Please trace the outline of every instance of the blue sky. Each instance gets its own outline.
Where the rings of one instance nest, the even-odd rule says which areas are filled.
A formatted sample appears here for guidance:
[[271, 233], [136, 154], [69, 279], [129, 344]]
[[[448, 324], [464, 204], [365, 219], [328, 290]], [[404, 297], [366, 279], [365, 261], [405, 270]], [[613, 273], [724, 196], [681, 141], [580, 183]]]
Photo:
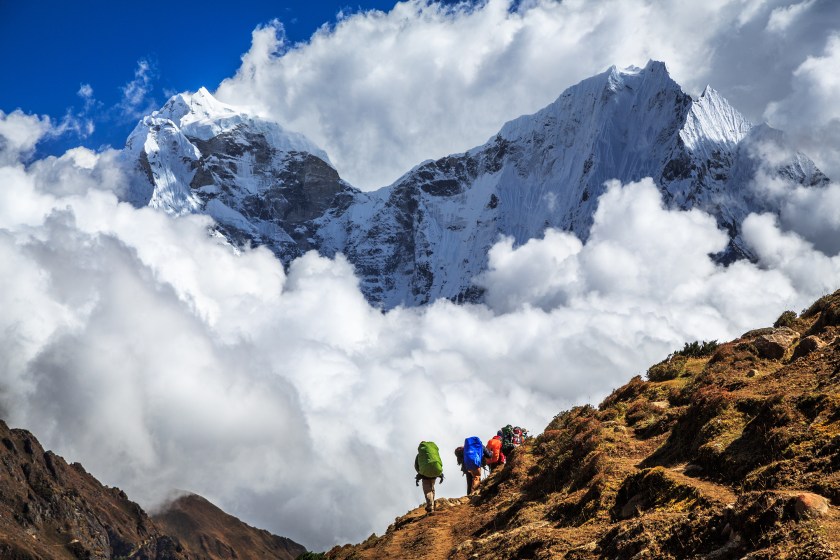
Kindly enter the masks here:
[[96, 131], [86, 139], [72, 133], [41, 145], [41, 152], [55, 153], [79, 144], [94, 148], [107, 144], [120, 148], [137, 117], [123, 114], [117, 107], [123, 96], [123, 88], [133, 80], [140, 61], [147, 62], [148, 95], [146, 101], [163, 102], [169, 93], [207, 87], [212, 90], [239, 67], [241, 55], [250, 48], [252, 29], [276, 19], [282, 23], [289, 42], [306, 41], [320, 25], [334, 22], [339, 11], [349, 13], [365, 9], [390, 9], [395, 0], [372, 0], [349, 2], [335, 0], [312, 2], [307, 0], [226, 2], [211, 0], [200, 3], [150, 1], [137, 3], [91, 0], [80, 2], [40, 0], [28, 2], [0, 2], [0, 65], [6, 78], [0, 92], [0, 110], [8, 112], [19, 108], [28, 113], [46, 114], [58, 121], [69, 111], [78, 115], [84, 111], [85, 101], [78, 93], [83, 83], [90, 86], [96, 103], [91, 107]]

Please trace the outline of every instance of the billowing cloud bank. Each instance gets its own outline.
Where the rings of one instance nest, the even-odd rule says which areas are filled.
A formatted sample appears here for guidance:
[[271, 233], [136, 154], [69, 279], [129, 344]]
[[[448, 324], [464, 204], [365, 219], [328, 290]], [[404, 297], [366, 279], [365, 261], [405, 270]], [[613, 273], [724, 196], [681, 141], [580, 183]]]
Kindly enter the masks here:
[[221, 100], [248, 108], [303, 133], [327, 151], [343, 177], [363, 190], [388, 184], [420, 161], [460, 152], [485, 142], [504, 121], [542, 109], [572, 84], [615, 65], [644, 64], [648, 59], [665, 60], [674, 79], [695, 95], [709, 82], [752, 120], [769, 119], [771, 125], [796, 131], [815, 148], [812, 155], [830, 176], [839, 176], [837, 126], [825, 127], [825, 119], [838, 115], [836, 57], [840, 4], [832, 0], [718, 0], [711, 2], [657, 2], [649, 0], [562, 1], [550, 0], [493, 0], [444, 4], [422, 0], [408, 0], [386, 13], [375, 11], [352, 14], [320, 30], [306, 44], [288, 45], [283, 40], [282, 21], [255, 30], [252, 45], [236, 75], [222, 83], [216, 93]]
[[[612, 184], [601, 200], [588, 244], [555, 230], [516, 249], [504, 238], [492, 249], [490, 270], [479, 280], [487, 289], [487, 306], [458, 306], [442, 301], [422, 309], [397, 309], [384, 314], [365, 303], [349, 263], [309, 254], [291, 264], [288, 274], [267, 249], [238, 252], [208, 234], [207, 218], [169, 216], [116, 202], [123, 179], [116, 153], [77, 150], [25, 166], [18, 160], [47, 129], [41, 119], [3, 115], [0, 132], [12, 122], [17, 140], [7, 141], [0, 159], [0, 413], [12, 424], [33, 429], [47, 446], [82, 464], [108, 484], [117, 485], [149, 507], [172, 487], [197, 491], [245, 520], [319, 548], [381, 532], [393, 517], [422, 500], [413, 483], [412, 462], [418, 441], [431, 438], [441, 444], [448, 480], [440, 487], [443, 495], [462, 495], [463, 482], [449, 452], [468, 434], [486, 438], [509, 421], [540, 431], [553, 415], [572, 404], [596, 400], [688, 340], [730, 337], [771, 322], [785, 309], [797, 310], [840, 285], [840, 258], [821, 253], [794, 231], [783, 232], [770, 216], [751, 216], [745, 224], [745, 237], [759, 256], [758, 265], [742, 262], [723, 269], [707, 257], [725, 246], [726, 236], [701, 212], [667, 212], [650, 180], [628, 185]], [[791, 217], [811, 206], [840, 212], [835, 186], [798, 195], [795, 189], [773, 184], [774, 192], [789, 199]], [[837, 235], [838, 225], [827, 219], [819, 226], [824, 235]]]

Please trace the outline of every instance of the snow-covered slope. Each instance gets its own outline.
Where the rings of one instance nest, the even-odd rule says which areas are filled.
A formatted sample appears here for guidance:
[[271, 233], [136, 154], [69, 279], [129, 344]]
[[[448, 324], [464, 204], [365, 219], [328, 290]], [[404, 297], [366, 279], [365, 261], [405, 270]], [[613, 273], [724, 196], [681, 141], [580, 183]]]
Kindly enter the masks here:
[[[484, 146], [416, 166], [393, 185], [365, 194], [342, 182], [324, 154], [303, 137], [219, 103], [204, 89], [195, 94], [175, 96], [159, 111], [143, 120], [129, 139], [125, 154], [138, 170], [138, 181], [128, 198], [137, 205], [148, 204], [172, 213], [207, 212], [220, 223], [222, 231], [235, 242], [265, 243], [286, 261], [313, 247], [326, 255], [343, 252], [356, 268], [366, 297], [386, 308], [424, 304], [440, 297], [471, 301], [481, 297], [471, 280], [487, 266], [487, 249], [502, 235], [512, 235], [518, 244], [542, 235], [546, 227], [561, 228], [586, 239], [604, 182], [614, 178], [626, 182], [652, 176], [669, 205], [680, 208], [700, 208], [712, 214], [733, 239], [725, 258], [747, 256], [740, 242], [740, 223], [752, 211], [776, 211], [748, 188], [758, 165], [751, 155], [755, 142], [778, 141], [779, 133], [763, 125], [753, 126], [710, 87], [695, 101], [672, 80], [661, 62], [649, 62], [644, 68], [612, 69], [569, 88], [552, 104], [533, 115], [522, 116], [504, 125]], [[828, 181], [805, 156], [791, 152], [787, 163], [775, 171], [808, 186]]]
[[193, 94], [179, 94], [171, 98], [161, 109], [142, 119], [129, 137], [123, 155], [137, 172], [126, 199], [138, 206], [148, 205], [174, 215], [199, 212], [213, 216], [223, 233], [235, 243], [266, 244], [287, 261], [312, 248], [309, 222], [328, 209], [335, 209], [350, 201], [357, 191], [342, 181], [330, 164], [326, 154], [302, 135], [284, 130], [280, 125], [246, 114], [218, 101], [205, 88]]

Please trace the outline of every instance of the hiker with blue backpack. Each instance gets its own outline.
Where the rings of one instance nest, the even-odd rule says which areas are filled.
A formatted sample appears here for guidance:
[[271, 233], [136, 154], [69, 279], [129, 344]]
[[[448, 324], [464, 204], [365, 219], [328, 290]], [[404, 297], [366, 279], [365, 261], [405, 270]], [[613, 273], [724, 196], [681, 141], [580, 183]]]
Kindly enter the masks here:
[[421, 441], [418, 447], [418, 452], [415, 458], [414, 466], [417, 473], [415, 480], [418, 487], [422, 481], [422, 486], [426, 502], [425, 510], [429, 513], [433, 513], [435, 509], [435, 482], [439, 477], [441, 484], [444, 479], [442, 468], [442, 463], [437, 445], [433, 442], [427, 441]]
[[492, 455], [483, 445], [480, 438], [473, 436], [465, 439], [464, 446], [456, 448], [455, 453], [457, 462], [461, 467], [462, 473], [466, 475], [467, 479], [467, 495], [475, 494], [478, 490], [481, 478], [481, 469]]

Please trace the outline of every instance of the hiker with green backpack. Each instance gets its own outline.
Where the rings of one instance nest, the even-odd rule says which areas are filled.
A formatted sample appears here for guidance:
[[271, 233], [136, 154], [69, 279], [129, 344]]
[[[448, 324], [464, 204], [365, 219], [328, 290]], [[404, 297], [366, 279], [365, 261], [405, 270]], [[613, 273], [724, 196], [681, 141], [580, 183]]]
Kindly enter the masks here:
[[427, 441], [423, 441], [419, 444], [414, 466], [417, 473], [415, 480], [418, 487], [422, 480], [422, 486], [426, 501], [425, 509], [429, 514], [435, 511], [435, 492], [434, 487], [436, 479], [439, 478], [442, 484], [444, 478], [442, 468], [442, 463], [437, 445], [433, 442]]

